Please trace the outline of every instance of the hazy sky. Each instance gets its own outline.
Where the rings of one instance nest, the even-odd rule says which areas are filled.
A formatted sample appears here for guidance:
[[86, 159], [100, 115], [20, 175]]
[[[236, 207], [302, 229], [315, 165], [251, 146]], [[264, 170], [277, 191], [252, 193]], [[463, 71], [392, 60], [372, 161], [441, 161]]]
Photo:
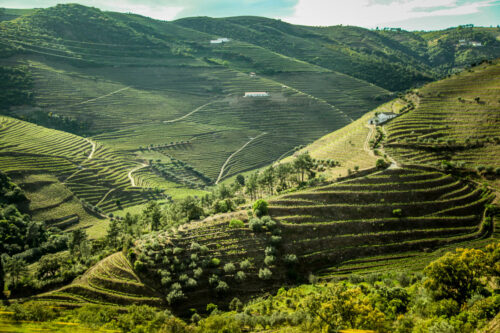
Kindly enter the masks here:
[[159, 19], [170, 20], [183, 17], [196, 16], [204, 16], [221, 17], [243, 15], [255, 15], [281, 19], [285, 21], [297, 24], [314, 25], [335, 25], [340, 24], [361, 26], [370, 28], [387, 26], [396, 27], [401, 27], [408, 30], [425, 30], [440, 29], [470, 23], [481, 26], [500, 25], [500, 0], [480, 0], [476, 1], [468, 0], [108, 0], [104, 1], [100, 0], [61, 1], [55, 0], [0, 0], [0, 7], [17, 8], [49, 7], [59, 3], [69, 3], [74, 2], [107, 10], [126, 12], [132, 12]]

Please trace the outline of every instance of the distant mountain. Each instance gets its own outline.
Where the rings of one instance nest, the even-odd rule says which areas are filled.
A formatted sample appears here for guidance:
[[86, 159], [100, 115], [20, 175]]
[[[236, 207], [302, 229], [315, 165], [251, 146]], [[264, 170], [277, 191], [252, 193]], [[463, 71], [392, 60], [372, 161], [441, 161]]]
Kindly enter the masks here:
[[[70, 4], [32, 11], [25, 15], [16, 17], [24, 12], [12, 11], [4, 13], [3, 18], [17, 17], [17, 19], [3, 22], [0, 40], [2, 47], [0, 54], [11, 55], [8, 49], [22, 48], [26, 51], [33, 42], [38, 46], [46, 45], [48, 51], [55, 46], [60, 56], [69, 56], [62, 52], [93, 62], [103, 62], [77, 50], [78, 43], [126, 44], [128, 54], [134, 53], [138, 56], [158, 55], [183, 59], [189, 63], [194, 59], [209, 59], [235, 66], [235, 62], [246, 63], [244, 68], [265, 74], [279, 72], [284, 69], [262, 64], [255, 59], [260, 55], [279, 55], [314, 66], [347, 74], [393, 91], [400, 91], [439, 78], [470, 64], [500, 56], [500, 42], [496, 38], [500, 33], [499, 28], [456, 28], [432, 32], [409, 32], [402, 30], [372, 30], [349, 26], [315, 27], [293, 25], [279, 20], [257, 17], [234, 17], [217, 19], [206, 17], [185, 18], [172, 22], [160, 21], [132, 14], [108, 12], [75, 4]], [[227, 37], [238, 43], [246, 43], [253, 47], [253, 55], [226, 45], [211, 46], [208, 41], [217, 37]], [[123, 50], [123, 45], [114, 45]]]

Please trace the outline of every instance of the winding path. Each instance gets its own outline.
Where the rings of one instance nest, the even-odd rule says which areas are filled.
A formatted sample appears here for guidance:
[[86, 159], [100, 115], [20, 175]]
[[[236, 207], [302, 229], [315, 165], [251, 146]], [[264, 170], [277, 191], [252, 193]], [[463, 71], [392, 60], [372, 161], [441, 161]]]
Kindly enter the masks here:
[[241, 147], [236, 151], [228, 157], [222, 166], [218, 177], [215, 183], [216, 184], [218, 184], [221, 179], [224, 172], [224, 170], [227, 165], [232, 158], [241, 151], [248, 145], [255, 140], [260, 137], [268, 133], [264, 132], [259, 135], [251, 139], [247, 142]]
[[128, 177], [131, 182], [131, 186], [134, 187], [136, 187], [135, 180], [132, 176], [132, 173], [137, 171], [148, 166], [148, 164], [143, 163], [143, 164], [138, 166], [130, 171], [129, 170]]
[[371, 148], [370, 149], [369, 142], [373, 134], [375, 127], [374, 125], [369, 125], [365, 124], [365, 127], [369, 128], [370, 131], [369, 132], [365, 140], [363, 148], [369, 155], [374, 156], [376, 156]]
[[212, 101], [200, 106], [187, 114], [178, 118], [171, 120], [163, 121], [163, 123], [172, 123], [177, 122], [184, 119], [197, 112], [203, 108], [215, 102]]
[[95, 206], [96, 207], [100, 205], [107, 197], [109, 194], [116, 190], [116, 188], [114, 188], [110, 189], [108, 192], [107, 191], [101, 199]]
[[96, 149], [96, 143], [87, 138], [84, 139], [91, 144], [92, 148], [90, 153], [88, 157], [88, 160], [92, 159]]
[[128, 87], [122, 88], [115, 91], [98, 97], [91, 99], [78, 103], [72, 105], [70, 106], [75, 106], [85, 104], [99, 99], [107, 97], [120, 92], [131, 88], [129, 85]]

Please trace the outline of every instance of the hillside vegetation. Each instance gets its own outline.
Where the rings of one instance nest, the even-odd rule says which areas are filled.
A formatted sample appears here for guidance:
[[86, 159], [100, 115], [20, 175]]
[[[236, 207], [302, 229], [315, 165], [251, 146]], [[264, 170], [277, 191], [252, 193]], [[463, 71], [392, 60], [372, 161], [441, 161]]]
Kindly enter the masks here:
[[500, 123], [498, 110], [500, 110], [500, 64], [496, 61], [492, 64], [485, 63], [441, 81], [430, 84], [414, 92], [415, 96], [418, 100], [416, 108], [396, 119], [386, 126], [387, 130], [387, 140], [385, 146], [392, 156], [404, 163], [414, 163], [441, 166], [448, 168], [471, 169], [493, 174], [499, 165], [500, 147]]
[[[0, 40], [6, 64], [25, 64], [31, 81], [31, 108], [9, 103], [8, 114], [46, 126], [79, 134], [91, 135], [98, 141], [121, 152], [142, 154], [141, 150], [153, 148], [166, 156], [159, 157], [160, 169], [173, 173], [177, 168], [170, 161], [172, 157], [195, 170], [194, 177], [184, 177], [176, 182], [193, 184], [211, 183], [270, 163], [295, 147], [309, 143], [336, 128], [341, 128], [387, 99], [390, 92], [365, 81], [306, 62], [242, 40], [233, 40], [229, 43], [213, 46], [208, 42], [216, 36], [196, 31], [171, 22], [161, 22], [138, 16], [105, 12], [77, 5], [61, 5], [3, 22]], [[271, 95], [267, 98], [242, 98], [247, 91], [266, 91]], [[244, 147], [243, 154], [235, 153]], [[156, 178], [151, 174], [145, 178]], [[101, 34], [104, 29], [110, 33]]]

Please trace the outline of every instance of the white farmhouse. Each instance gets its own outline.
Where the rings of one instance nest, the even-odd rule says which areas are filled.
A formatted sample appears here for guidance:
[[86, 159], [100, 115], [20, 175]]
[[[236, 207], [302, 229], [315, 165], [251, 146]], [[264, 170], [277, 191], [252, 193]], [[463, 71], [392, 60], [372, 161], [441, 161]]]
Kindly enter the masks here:
[[245, 97], [268, 97], [270, 96], [269, 93], [265, 92], [245, 92], [244, 98]]
[[210, 43], [213, 44], [220, 44], [229, 42], [231, 40], [228, 38], [219, 38], [215, 40], [211, 40]]
[[398, 116], [398, 114], [390, 112], [382, 112], [384, 113], [379, 113], [374, 117], [370, 119], [368, 123], [371, 125], [376, 124], [374, 125], [379, 125], [384, 123], [391, 119], [392, 119]]

